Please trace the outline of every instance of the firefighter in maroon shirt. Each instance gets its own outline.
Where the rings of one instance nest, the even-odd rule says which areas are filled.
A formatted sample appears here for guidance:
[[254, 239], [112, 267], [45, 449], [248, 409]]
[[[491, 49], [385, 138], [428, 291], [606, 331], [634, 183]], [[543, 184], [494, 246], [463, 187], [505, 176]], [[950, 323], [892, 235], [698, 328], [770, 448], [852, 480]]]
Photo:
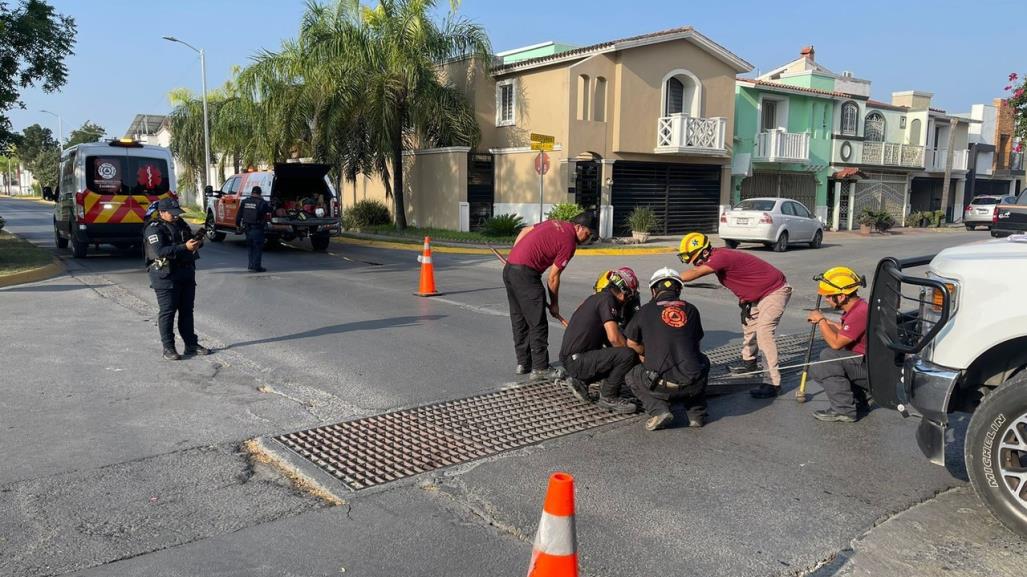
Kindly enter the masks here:
[[681, 278], [685, 283], [710, 274], [715, 274], [722, 285], [732, 291], [738, 299], [742, 311], [743, 341], [741, 352], [742, 363], [728, 368], [735, 374], [753, 373], [758, 371], [757, 354], [762, 351], [771, 383], [763, 383], [750, 391], [755, 398], [770, 398], [781, 394], [781, 379], [776, 342], [776, 330], [792, 292], [783, 273], [768, 263], [746, 252], [725, 248], [713, 248], [706, 234], [694, 232], [685, 236], [681, 242], [678, 255], [681, 261], [691, 264], [693, 268], [681, 273]]
[[[548, 323], [546, 317], [546, 293], [548, 288], [549, 298], [548, 310], [555, 318], [559, 318], [559, 290], [561, 273], [575, 253], [577, 245], [586, 241], [593, 235], [591, 214], [583, 213], [568, 221], [549, 220], [521, 230], [508, 257], [503, 272], [503, 279], [507, 290], [517, 363], [516, 374], [532, 373], [532, 378], [545, 378], [549, 376], [548, 337]], [[547, 287], [542, 286], [541, 275], [549, 268]]]
[[813, 411], [813, 416], [819, 420], [831, 422], [853, 422], [857, 420], [857, 405], [866, 406], [869, 396], [869, 390], [865, 359], [868, 317], [868, 303], [857, 294], [858, 288], [866, 286], [865, 279], [847, 267], [834, 267], [815, 278], [819, 281], [818, 291], [833, 307], [843, 311], [840, 322], [829, 321], [819, 310], [810, 311], [808, 321], [817, 325], [828, 348], [824, 349], [820, 356], [820, 361], [831, 361], [812, 365], [809, 370], [810, 379], [822, 385], [830, 404], [830, 409]]

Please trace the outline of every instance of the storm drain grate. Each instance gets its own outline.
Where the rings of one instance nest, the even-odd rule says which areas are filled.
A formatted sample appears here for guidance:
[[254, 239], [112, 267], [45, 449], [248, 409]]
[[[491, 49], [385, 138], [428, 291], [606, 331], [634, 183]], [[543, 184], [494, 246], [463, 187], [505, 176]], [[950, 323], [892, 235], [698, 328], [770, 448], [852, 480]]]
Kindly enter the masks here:
[[[767, 378], [765, 373], [738, 377], [732, 377], [727, 367], [740, 361], [740, 344], [730, 344], [705, 351], [711, 362], [710, 381], [711, 385], [715, 385], [720, 381], [732, 382], [742, 380], [748, 381], [761, 382]], [[776, 340], [779, 358], [778, 362], [779, 366], [797, 365], [803, 363], [808, 343], [809, 334], [796, 334], [792, 335], [779, 335]], [[811, 360], [816, 361], [826, 344], [819, 338], [814, 341]], [[797, 372], [800, 368], [782, 370], [782, 373]], [[761, 367], [764, 362], [760, 359]]]
[[275, 439], [355, 490], [371, 487], [436, 469], [467, 462], [572, 433], [623, 420], [631, 416], [616, 414], [579, 401], [562, 385], [551, 382], [540, 382], [473, 397], [414, 408], [279, 436]]
[[[628, 419], [630, 415], [613, 414], [594, 405], [580, 402], [561, 383], [539, 382], [472, 397], [413, 408], [278, 436], [273, 438], [354, 490], [365, 489], [422, 473], [475, 460], [569, 434]], [[738, 360], [739, 350], [735, 343], [706, 351], [712, 363], [711, 386], [719, 381], [741, 381], [727, 377], [726, 364]], [[780, 364], [801, 363], [806, 347], [807, 335], [779, 336]]]

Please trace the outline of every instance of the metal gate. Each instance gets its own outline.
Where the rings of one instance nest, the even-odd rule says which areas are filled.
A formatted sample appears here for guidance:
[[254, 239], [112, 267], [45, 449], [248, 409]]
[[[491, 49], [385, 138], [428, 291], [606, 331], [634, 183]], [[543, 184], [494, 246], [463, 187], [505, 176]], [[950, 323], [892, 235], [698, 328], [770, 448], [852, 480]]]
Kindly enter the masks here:
[[600, 197], [600, 162], [592, 161], [580, 161], [575, 163], [575, 203], [596, 215], [598, 214]]
[[741, 199], [763, 197], [786, 198], [800, 202], [808, 208], [812, 214], [816, 212], [816, 180], [814, 175], [806, 173], [772, 172], [754, 172], [754, 174], [742, 181], [741, 192]]
[[721, 167], [716, 165], [695, 165], [616, 161], [613, 166], [612, 202], [614, 213], [614, 235], [630, 235], [627, 219], [634, 207], [645, 206], [651, 207], [661, 220], [661, 226], [653, 232], [657, 234], [679, 234], [693, 231], [716, 232], [719, 214]]
[[471, 231], [477, 231], [482, 229], [486, 220], [493, 216], [494, 193], [494, 156], [489, 153], [479, 153], [471, 152], [468, 158], [468, 175], [467, 190], [470, 220], [469, 225]]
[[895, 219], [897, 227], [904, 221], [906, 182], [905, 176], [885, 173], [868, 173], [865, 180], [856, 181], [856, 188], [851, 209], [856, 221], [865, 210], [888, 211]]

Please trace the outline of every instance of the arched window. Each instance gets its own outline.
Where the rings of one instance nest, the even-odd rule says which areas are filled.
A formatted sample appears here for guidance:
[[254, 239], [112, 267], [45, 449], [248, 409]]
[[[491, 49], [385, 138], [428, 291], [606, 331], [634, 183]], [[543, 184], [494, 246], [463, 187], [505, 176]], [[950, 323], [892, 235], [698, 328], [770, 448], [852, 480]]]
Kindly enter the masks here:
[[864, 128], [864, 137], [865, 141], [878, 142], [884, 142], [885, 138], [885, 120], [883, 115], [875, 111], [870, 113], [865, 117]]
[[669, 116], [673, 114], [687, 114], [694, 117], [701, 117], [701, 84], [696, 76], [685, 70], [677, 70], [665, 76], [663, 84], [663, 108], [664, 116]]
[[850, 101], [843, 104], [841, 111], [841, 130], [843, 135], [857, 135], [859, 110], [856, 103]]
[[585, 74], [581, 74], [578, 78], [577, 111], [577, 120], [588, 120], [590, 109], [590, 92], [591, 88], [590, 77]]
[[607, 82], [604, 77], [598, 76], [595, 81], [594, 97], [592, 103], [593, 112], [592, 113], [592, 120], [602, 122], [606, 120], [605, 108], [606, 104], [606, 88]]
[[919, 146], [921, 142], [921, 119], [913, 119], [910, 124], [909, 135], [909, 144]]

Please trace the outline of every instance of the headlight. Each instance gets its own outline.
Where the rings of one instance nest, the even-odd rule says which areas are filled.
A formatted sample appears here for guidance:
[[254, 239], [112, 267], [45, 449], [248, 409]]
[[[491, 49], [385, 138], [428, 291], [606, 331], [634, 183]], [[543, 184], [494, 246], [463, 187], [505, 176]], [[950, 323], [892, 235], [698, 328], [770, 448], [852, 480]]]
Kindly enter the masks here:
[[325, 209], [321, 207], [319, 207], [315, 209], [315, 215], [318, 217], [323, 218], [325, 215]]

